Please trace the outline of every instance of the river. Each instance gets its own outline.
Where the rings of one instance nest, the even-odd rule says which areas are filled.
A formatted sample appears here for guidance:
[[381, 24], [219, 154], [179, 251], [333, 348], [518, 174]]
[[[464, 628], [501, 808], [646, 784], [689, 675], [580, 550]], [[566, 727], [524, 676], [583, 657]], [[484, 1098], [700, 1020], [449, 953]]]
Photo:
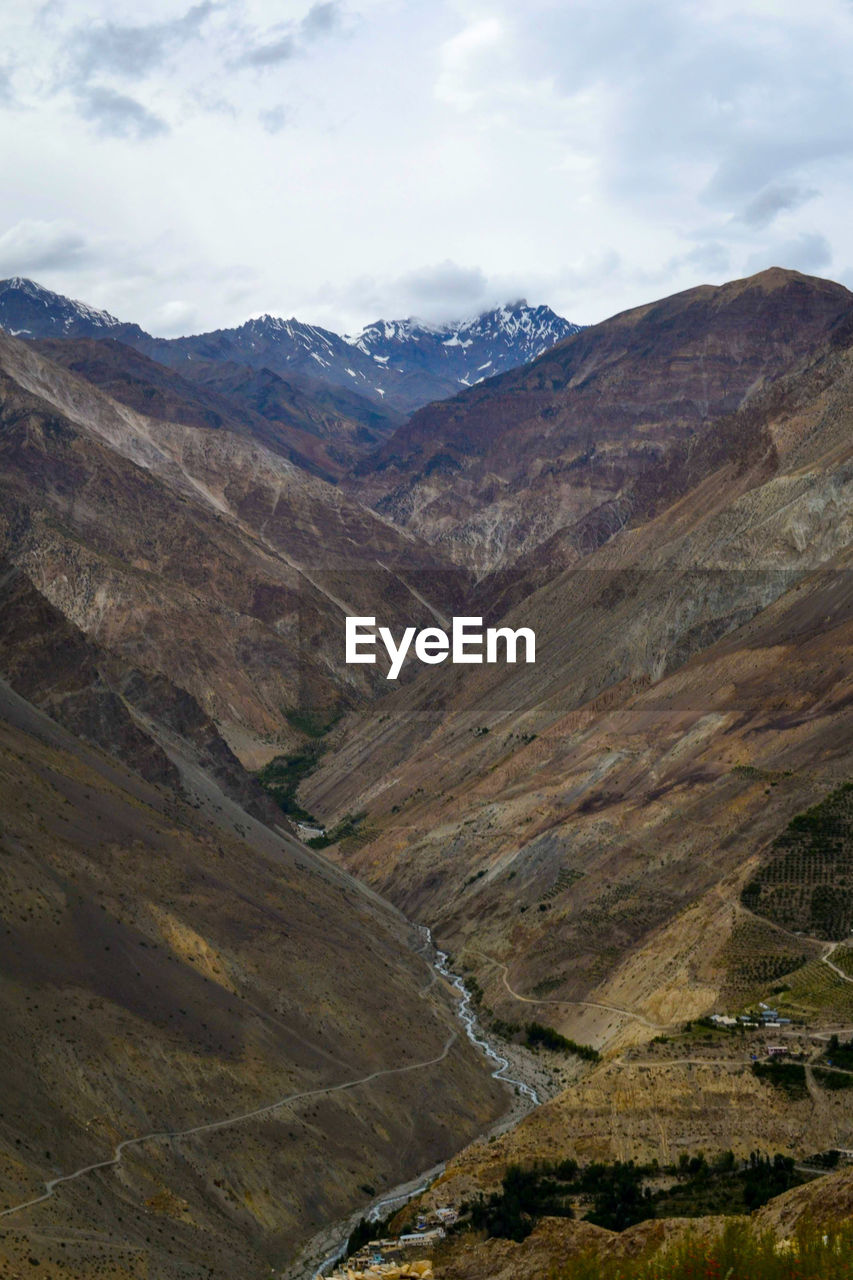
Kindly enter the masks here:
[[[316, 1236], [303, 1253], [304, 1269], [283, 1273], [301, 1280], [313, 1280], [328, 1273], [343, 1258], [349, 1236], [361, 1217], [375, 1223], [386, 1217], [392, 1208], [400, 1208], [411, 1199], [424, 1191], [446, 1167], [441, 1163], [387, 1192], [345, 1220], [334, 1224]], [[448, 954], [434, 947], [430, 928], [419, 926], [423, 941], [422, 949], [438, 974], [449, 982], [459, 995], [456, 1013], [465, 1030], [468, 1039], [495, 1066], [491, 1076], [513, 1087], [518, 1095], [527, 1101], [530, 1109], [539, 1105], [541, 1099], [535, 1087], [510, 1075], [511, 1065], [508, 1059], [495, 1048], [478, 1025], [471, 994], [462, 977], [450, 970]], [[489, 1132], [504, 1126], [500, 1120]]]
[[476, 1014], [473, 1008], [471, 994], [466, 987], [462, 977], [451, 972], [448, 966], [448, 957], [446, 953], [433, 948], [430, 929], [425, 928], [426, 937], [428, 946], [435, 950], [434, 967], [460, 994], [461, 999], [456, 1014], [465, 1027], [468, 1039], [483, 1052], [484, 1056], [498, 1065], [492, 1073], [493, 1077], [514, 1086], [520, 1094], [528, 1098], [534, 1107], [539, 1105], [541, 1100], [535, 1088], [507, 1074], [510, 1068], [509, 1060], [495, 1049], [482, 1032], [478, 1035]]

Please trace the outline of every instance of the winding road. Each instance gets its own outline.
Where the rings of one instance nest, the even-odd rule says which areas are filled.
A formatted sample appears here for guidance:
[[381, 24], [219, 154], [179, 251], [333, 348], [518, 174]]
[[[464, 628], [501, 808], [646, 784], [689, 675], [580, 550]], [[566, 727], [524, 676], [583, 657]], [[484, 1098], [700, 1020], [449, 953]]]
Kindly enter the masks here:
[[[127, 1150], [152, 1142], [168, 1143], [234, 1126], [270, 1114], [289, 1104], [353, 1089], [380, 1079], [428, 1068], [446, 1059], [460, 1032], [453, 1028], [439, 1054], [427, 1060], [378, 1070], [363, 1076], [315, 1089], [294, 1092], [262, 1106], [227, 1117], [178, 1130], [159, 1130], [123, 1140], [116, 1145], [110, 1158], [94, 1162], [45, 1182], [43, 1193], [0, 1211], [0, 1220], [50, 1200], [60, 1186], [83, 1178], [96, 1171], [118, 1167]], [[439, 976], [448, 981], [460, 997], [457, 1013], [469, 1040], [495, 1064], [493, 1076], [513, 1086], [535, 1106], [540, 1100], [535, 1090], [525, 1083], [508, 1075], [510, 1062], [497, 1052], [487, 1040], [477, 1035], [476, 1016], [471, 1006], [471, 998], [462, 978], [450, 971], [446, 954], [434, 948], [429, 929], [422, 928], [424, 956], [431, 970], [430, 979], [420, 993], [424, 998]], [[373, 1209], [371, 1216], [376, 1218], [378, 1210], [410, 1197], [423, 1187], [384, 1197]], [[434, 952], [434, 958], [428, 959], [429, 952]]]
[[0, 1218], [5, 1218], [50, 1199], [60, 1185], [77, 1180], [95, 1171], [119, 1165], [126, 1150], [150, 1142], [169, 1142], [225, 1128], [268, 1114], [296, 1101], [323, 1096], [358, 1087], [378, 1079], [423, 1069], [443, 1061], [447, 1056], [459, 1033], [453, 1029], [441, 1053], [431, 1059], [402, 1066], [379, 1070], [358, 1078], [317, 1089], [292, 1093], [264, 1106], [232, 1116], [177, 1131], [157, 1131], [121, 1141], [114, 1149], [112, 1158], [93, 1163], [45, 1182], [45, 1193], [1, 1211]]
[[[454, 1028], [440, 1053], [431, 1059], [375, 1071], [363, 1076], [315, 1089], [294, 1092], [263, 1106], [231, 1116], [179, 1130], [161, 1130], [122, 1140], [114, 1148], [111, 1158], [89, 1164], [45, 1182], [45, 1193], [0, 1211], [0, 1220], [49, 1200], [60, 1186], [80, 1179], [93, 1172], [119, 1166], [126, 1150], [154, 1142], [167, 1143], [233, 1126], [270, 1114], [291, 1103], [353, 1089], [380, 1079], [428, 1068], [446, 1059], [459, 1034]], [[461, 997], [457, 1012], [469, 1038], [485, 1055], [496, 1063], [495, 1077], [515, 1086], [535, 1106], [540, 1102], [537, 1093], [524, 1082], [508, 1077], [509, 1061], [476, 1034], [476, 1019], [464, 981], [448, 969], [446, 953], [437, 950], [432, 967], [431, 979], [420, 995], [425, 996], [439, 974], [451, 983]], [[514, 1000], [536, 1006], [548, 1005], [593, 1008], [632, 1019], [655, 1031], [664, 1031], [677, 1024], [658, 1024], [631, 1010], [597, 1001], [537, 999], [519, 994], [510, 984], [506, 965], [486, 953], [477, 951], [486, 961], [499, 969], [505, 989]], [[821, 958], [844, 982], [853, 982], [830, 958], [838, 944], [831, 944]], [[409, 1196], [391, 1196], [382, 1202], [382, 1206]], [[432, 939], [428, 930], [424, 930], [427, 947], [432, 948]], [[643, 1066], [676, 1065], [671, 1063], [637, 1063]]]
[[480, 951], [474, 951], [501, 971], [503, 984], [510, 996], [515, 1000], [537, 1006], [546, 1005], [594, 1008], [617, 1014], [634, 1020], [654, 1031], [665, 1031], [681, 1023], [658, 1024], [631, 1010], [605, 1003], [586, 1000], [565, 1000], [539, 999], [525, 996], [515, 991], [509, 983], [507, 966], [492, 956]]
[[822, 962], [828, 966], [832, 971], [844, 981], [849, 983], [853, 983], [853, 978], [833, 963], [830, 957], [837, 949], [840, 943], [831, 943], [827, 951], [821, 957]]
[[[658, 1032], [664, 1032], [680, 1025], [683, 1019], [665, 1024], [658, 1024], [631, 1010], [610, 1004], [588, 1000], [558, 1000], [543, 998], [539, 999], [522, 995], [511, 986], [508, 975], [508, 967], [487, 953], [471, 948], [472, 951], [500, 970], [503, 984], [507, 992], [514, 1000], [536, 1006], [546, 1005], [600, 1009], [634, 1020], [649, 1029]], [[841, 943], [834, 942], [825, 945], [825, 949], [820, 958], [839, 978], [848, 983], [853, 983], [853, 978], [832, 962], [831, 957]], [[791, 933], [792, 938], [802, 936]], [[810, 938], [806, 940], [822, 941]]]

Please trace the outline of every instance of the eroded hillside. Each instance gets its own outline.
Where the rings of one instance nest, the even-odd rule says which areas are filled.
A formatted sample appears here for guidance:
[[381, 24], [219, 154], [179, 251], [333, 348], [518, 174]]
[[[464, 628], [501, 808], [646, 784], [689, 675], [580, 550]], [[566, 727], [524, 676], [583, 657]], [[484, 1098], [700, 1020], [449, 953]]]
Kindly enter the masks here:
[[850, 312], [853, 296], [841, 285], [775, 269], [719, 287], [703, 286], [621, 314], [565, 340], [530, 365], [489, 380], [451, 400], [425, 407], [359, 466], [354, 491], [386, 515], [480, 572], [511, 568], [528, 553], [527, 571], [536, 568], [536, 548], [559, 536], [546, 554], [564, 564], [576, 563], [620, 529], [647, 516], [662, 499], [671, 501], [678, 489], [667, 473], [679, 465], [682, 445], [722, 415], [736, 411], [756, 389], [773, 381], [822, 345], [836, 324]]
[[[850, 539], [853, 357], [843, 330], [797, 368], [698, 436], [692, 452], [707, 459], [673, 500], [513, 606], [506, 620], [537, 630], [536, 666], [431, 670], [384, 702], [381, 716], [351, 724], [302, 790], [307, 802], [320, 814], [367, 811], [361, 837], [341, 845], [345, 863], [438, 927], [440, 937], [472, 964], [490, 1005], [505, 1019], [520, 1012], [494, 966], [508, 963], [512, 988], [532, 1002], [547, 995], [560, 1030], [599, 1044], [643, 1031], [620, 1007], [659, 1024], [711, 1010], [728, 980], [723, 948], [739, 918], [741, 889], [787, 821], [850, 778], [848, 719], [851, 619]], [[612, 1014], [571, 1005], [579, 999], [614, 1007]]]
[[[456, 1036], [453, 1015], [401, 917], [312, 853], [251, 818], [190, 761], [175, 757], [186, 788], [185, 798], [143, 779], [75, 738], [1, 684], [0, 859], [3, 884], [2, 1031], [0, 1035], [4, 1099], [0, 1121], [0, 1212], [43, 1195], [45, 1181], [112, 1157], [117, 1143], [147, 1134], [159, 1135], [126, 1150], [119, 1163], [58, 1186], [50, 1199], [2, 1218], [0, 1274], [87, 1277], [121, 1275], [245, 1277], [288, 1262], [311, 1232], [371, 1198], [364, 1186], [390, 1187], [479, 1131], [506, 1103], [472, 1048]], [[259, 1108], [262, 1115], [217, 1126]]]

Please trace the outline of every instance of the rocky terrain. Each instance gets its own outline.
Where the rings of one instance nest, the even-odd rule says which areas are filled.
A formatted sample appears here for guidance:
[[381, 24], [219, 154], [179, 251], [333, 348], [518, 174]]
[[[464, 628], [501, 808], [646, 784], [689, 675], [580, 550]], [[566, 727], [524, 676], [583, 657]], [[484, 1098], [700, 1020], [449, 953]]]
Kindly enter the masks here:
[[[626, 525], [635, 524], [683, 492], [696, 465], [691, 455], [704, 430], [821, 346], [837, 323], [849, 313], [853, 296], [842, 286], [775, 269], [720, 287], [703, 286], [625, 313], [571, 336], [532, 363], [417, 413], [359, 468], [357, 493], [380, 510], [480, 572], [512, 567], [523, 576], [544, 556], [574, 565]], [[737, 439], [728, 440], [727, 461], [734, 464], [741, 446]]]
[[377, 669], [346, 667], [343, 650], [343, 616], [349, 612], [405, 610], [425, 623], [453, 601], [457, 576], [447, 574], [433, 553], [285, 457], [228, 425], [196, 425], [182, 403], [171, 402], [177, 422], [151, 417], [130, 407], [138, 390], [119, 363], [110, 366], [115, 399], [18, 340], [1, 337], [0, 546], [9, 559], [26, 570], [37, 589], [87, 635], [132, 664], [166, 676], [194, 696], [244, 761], [259, 762], [300, 735], [287, 719], [305, 709], [320, 720], [334, 718], [341, 708], [363, 699], [384, 676]]
[[[3, 684], [0, 689], [3, 916], [0, 1056], [4, 1083], [0, 1136], [0, 1213], [43, 1195], [45, 1181], [112, 1157], [117, 1142], [147, 1134], [159, 1135], [127, 1150], [118, 1165], [60, 1185], [50, 1198], [1, 1219], [0, 1274], [69, 1276], [247, 1276], [287, 1262], [300, 1240], [365, 1197], [362, 1182], [394, 1186], [428, 1152], [437, 1159], [501, 1111], [501, 1094], [474, 1052], [454, 1034], [454, 1018], [400, 917], [316, 855], [247, 815], [192, 758], [171, 747], [170, 760], [181, 773], [185, 793], [145, 781], [106, 753], [86, 746]], [[293, 1100], [237, 1124], [215, 1124], [288, 1098]], [[199, 1129], [172, 1140], [169, 1132]]]
[[[335, 730], [341, 742], [304, 786], [306, 800], [318, 814], [367, 809], [373, 838], [340, 850], [346, 864], [438, 927], [438, 936], [474, 966], [489, 1003], [504, 1017], [514, 1009], [497, 965], [509, 964], [508, 983], [528, 999], [585, 1000], [633, 1010], [654, 1024], [707, 1011], [728, 979], [724, 948], [739, 919], [738, 894], [758, 860], [792, 817], [849, 778], [851, 743], [843, 728], [850, 657], [850, 346], [843, 328], [795, 370], [754, 393], [745, 407], [712, 423], [694, 442], [684, 485], [659, 512], [626, 528], [570, 569], [555, 573], [505, 616], [537, 631], [536, 666], [431, 669], [384, 701], [381, 713]], [[637, 1020], [568, 1004], [552, 1011], [566, 1034], [601, 1045]]]
[[[751, 1151], [757, 1138], [798, 1153], [853, 1142], [843, 1090], [785, 1100], [733, 1053], [681, 1045], [686, 1021], [772, 997], [793, 1020], [844, 1029], [853, 1023], [847, 951], [850, 894], [826, 895], [850, 870], [850, 737], [853, 295], [839, 285], [777, 270], [725, 286], [694, 289], [569, 336], [545, 354], [395, 425], [334, 391], [326, 401], [267, 363], [273, 336], [253, 329], [258, 365], [219, 335], [166, 364], [117, 323], [62, 310], [38, 341], [0, 334], [0, 674], [3, 678], [6, 1074], [4, 1205], [37, 1198], [46, 1179], [109, 1158], [122, 1138], [199, 1128], [200, 1132], [128, 1147], [117, 1165], [58, 1186], [51, 1197], [0, 1222], [8, 1276], [33, 1275], [47, 1258], [56, 1276], [123, 1275], [257, 1275], [284, 1264], [315, 1231], [460, 1148], [506, 1109], [507, 1099], [471, 1048], [456, 1042], [445, 991], [428, 973], [409, 919], [429, 926], [472, 987], [482, 1023], [518, 1041], [529, 1023], [587, 1049], [551, 1075], [557, 1095], [510, 1132], [467, 1149], [450, 1165], [443, 1188], [490, 1187], [508, 1162], [562, 1151], [587, 1159], [671, 1158], [698, 1147]], [[343, 659], [344, 618], [369, 614], [393, 625], [429, 626], [466, 613], [537, 632], [535, 665], [405, 666], [399, 683]], [[453, 330], [458, 344], [410, 326], [371, 326], [358, 358], [391, 369], [401, 346], [429, 366], [441, 342], [454, 378], [495, 329]], [[327, 828], [330, 862], [302, 847], [253, 774], [273, 759], [305, 809]], [[551, 319], [507, 312], [531, 355]], [[310, 1094], [252, 1122], [204, 1128], [292, 1094]]]

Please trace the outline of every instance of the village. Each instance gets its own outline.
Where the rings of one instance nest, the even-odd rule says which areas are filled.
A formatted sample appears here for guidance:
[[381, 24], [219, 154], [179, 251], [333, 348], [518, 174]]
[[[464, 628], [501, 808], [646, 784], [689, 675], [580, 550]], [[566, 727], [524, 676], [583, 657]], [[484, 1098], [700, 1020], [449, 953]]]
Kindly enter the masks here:
[[[755, 1073], [761, 1073], [761, 1079], [776, 1079], [776, 1074], [795, 1070], [803, 1073], [803, 1088], [808, 1088], [808, 1074], [815, 1062], [824, 1076], [827, 1071], [847, 1073], [846, 1066], [837, 1067], [829, 1055], [845, 1030], [805, 1024], [780, 1014], [778, 1009], [763, 1002], [743, 1012], [724, 1012], [707, 1015], [684, 1028], [683, 1033], [691, 1038], [691, 1052], [697, 1060], [718, 1061], [721, 1052], [733, 1055], [732, 1062], [744, 1055]], [[319, 1273], [315, 1280], [433, 1280], [436, 1247], [459, 1218], [459, 1210], [445, 1205], [419, 1214], [413, 1226], [398, 1235], [363, 1240], [345, 1260], [339, 1260], [332, 1271]], [[632, 1046], [620, 1055], [625, 1062], [646, 1061], [650, 1051], [658, 1061], [684, 1053], [677, 1037], [662, 1036], [648, 1044]], [[823, 1156], [832, 1156], [836, 1164], [853, 1164], [853, 1148], [838, 1146]], [[814, 1176], [824, 1170], [819, 1158], [815, 1167], [804, 1163], [797, 1167]]]
[[734, 1016], [722, 1014], [711, 1014], [709, 1020], [718, 1026], [731, 1028], [740, 1027], [747, 1029], [778, 1029], [783, 1026], [790, 1025], [792, 1020], [787, 1017], [781, 1017], [776, 1009], [770, 1007], [761, 1002], [757, 1013], [750, 1012]]
[[379, 1238], [366, 1242], [340, 1266], [326, 1276], [324, 1280], [432, 1280], [433, 1274], [432, 1261], [428, 1254], [431, 1248], [445, 1237], [446, 1229], [458, 1220], [458, 1211], [449, 1207], [439, 1207], [417, 1217], [414, 1230], [392, 1237]]

